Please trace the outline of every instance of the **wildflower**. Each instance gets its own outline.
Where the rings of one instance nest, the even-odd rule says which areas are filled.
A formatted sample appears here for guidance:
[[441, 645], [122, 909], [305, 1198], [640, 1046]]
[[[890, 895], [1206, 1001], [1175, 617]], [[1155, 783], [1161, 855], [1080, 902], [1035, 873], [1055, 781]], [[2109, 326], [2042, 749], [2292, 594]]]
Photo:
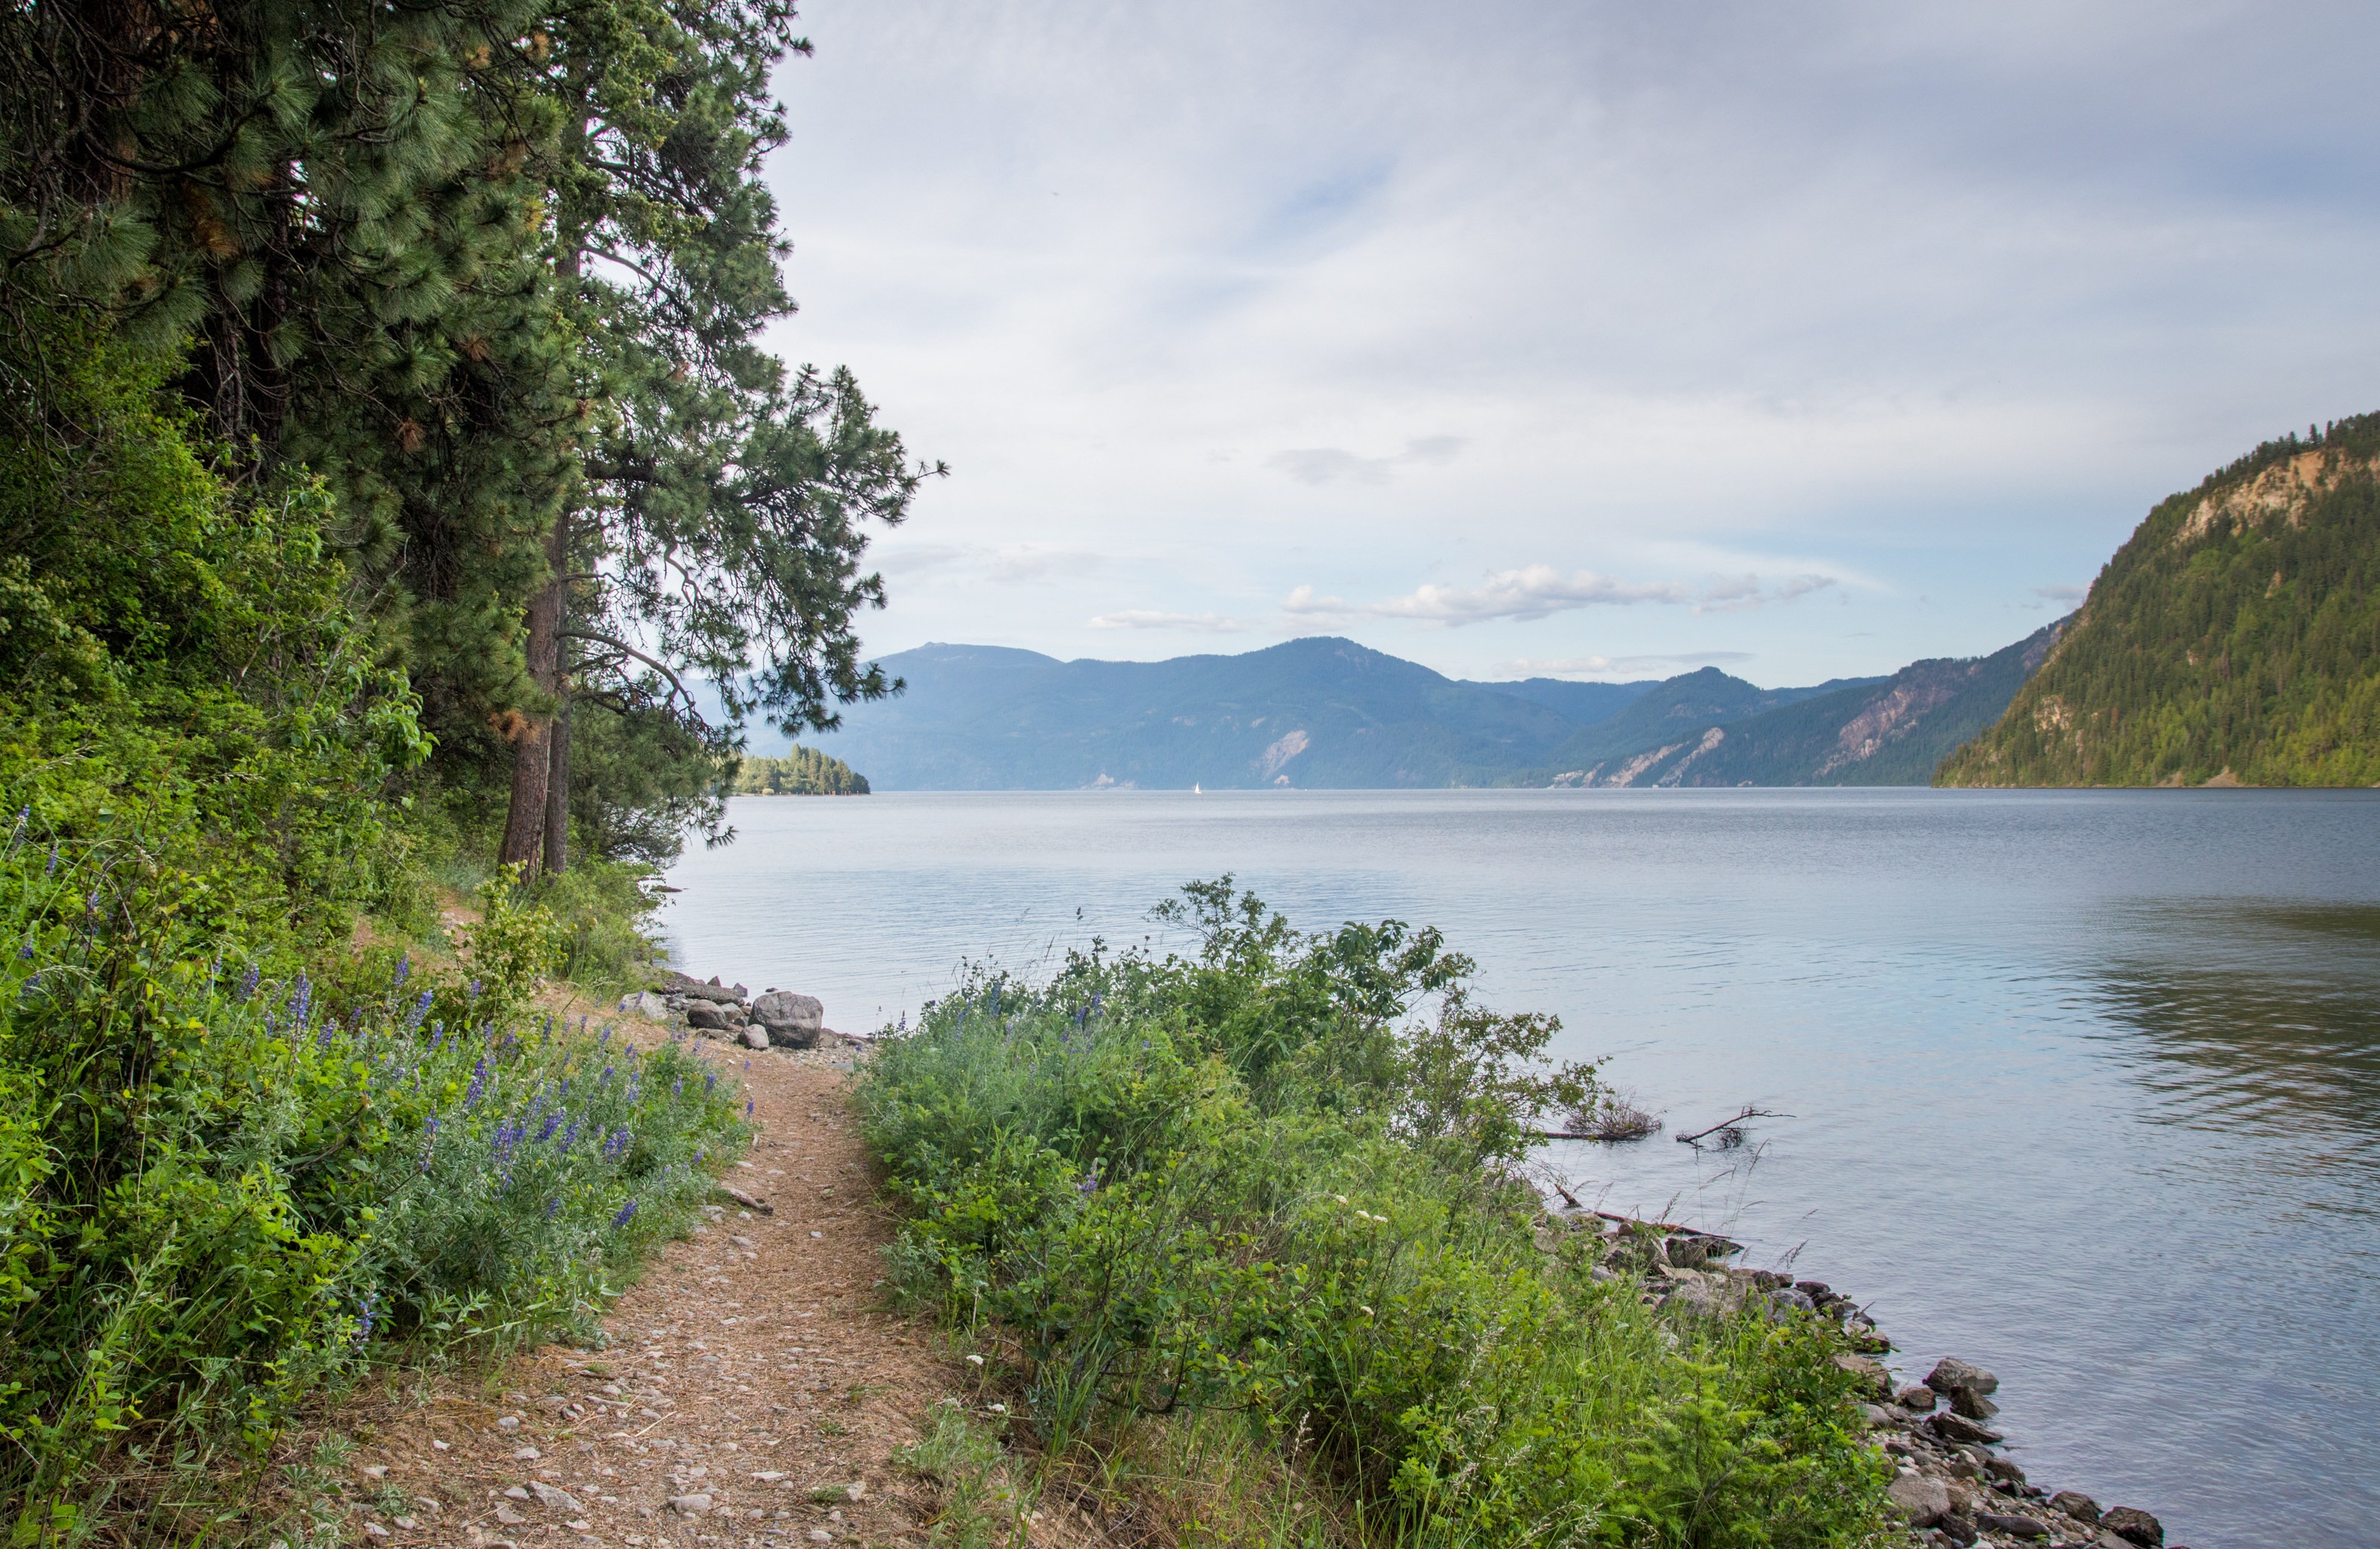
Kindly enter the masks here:
[[473, 1078], [467, 1091], [463, 1106], [467, 1112], [473, 1108], [483, 1095], [489, 1072], [487, 1059], [482, 1057], [475, 1063]]
[[432, 1023], [431, 1036], [428, 1047], [429, 1052], [435, 1053], [443, 1043], [444, 1035], [444, 1028], [442, 1021]]
[[253, 993], [261, 977], [261, 968], [252, 962], [249, 966], [234, 996], [235, 1001], [240, 1003], [247, 1001]]
[[552, 1220], [558, 1213], [562, 1204], [561, 1199], [557, 1196], [551, 1199], [545, 1213], [547, 1220]]
[[18, 955], [20, 961], [31, 958], [35, 952], [30, 934], [25, 943], [21, 946]]
[[754, 1111], [755, 1100], [747, 1097], [747, 1119], [753, 1115]]
[[613, 1223], [615, 1228], [625, 1228], [635, 1216], [637, 1209], [637, 1202], [632, 1199], [624, 1204], [615, 1216]]
[[601, 1154], [605, 1161], [616, 1161], [626, 1148], [632, 1137], [629, 1131], [625, 1126], [615, 1130], [605, 1141], [601, 1148]]
[[357, 1325], [352, 1337], [355, 1343], [360, 1344], [368, 1339], [375, 1324], [378, 1306], [378, 1298], [375, 1292], [365, 1296], [359, 1301]]
[[574, 1117], [570, 1120], [564, 1132], [560, 1144], [560, 1149], [566, 1153], [574, 1146], [579, 1129], [579, 1120]]
[[613, 1025], [607, 1023], [601, 1030], [598, 1041], [599, 1048], [607, 1046], [613, 1035]]
[[1079, 1195], [1087, 1199], [1099, 1189], [1099, 1179], [1096, 1171], [1087, 1171], [1078, 1181], [1076, 1187]]
[[438, 1119], [435, 1114], [429, 1117], [426, 1127], [426, 1137], [420, 1158], [420, 1170], [426, 1173], [430, 1168], [438, 1133]]
[[468, 989], [468, 995], [470, 999], [476, 1000], [481, 993], [482, 984], [481, 980], [474, 979], [469, 984]]
[[310, 1023], [313, 986], [302, 969], [298, 975], [296, 987], [290, 1005], [290, 1011], [295, 1026], [301, 1031]]
[[58, 861], [58, 846], [55, 840], [49, 849], [47, 864], [43, 874], [45, 880], [53, 877], [56, 869]]
[[691, 1166], [698, 1168], [702, 1162], [705, 1153], [701, 1150], [698, 1149], [693, 1155]]
[[683, 1096], [684, 1077], [680, 1076], [674, 1082], [672, 1090], [674, 1096]]
[[607, 1064], [604, 1068], [599, 1079], [599, 1084], [607, 1084], [614, 1072], [614, 1068]]
[[704, 1088], [706, 1095], [710, 1095], [714, 1092], [716, 1080], [715, 1072], [706, 1072]]
[[318, 1053], [327, 1053], [338, 1025], [335, 1018], [326, 1018], [317, 1040], [316, 1046]]
[[542, 1144], [553, 1135], [566, 1116], [566, 1110], [557, 1109], [546, 1117], [544, 1122], [536, 1138], [536, 1144]]
[[405, 1030], [409, 1033], [417, 1030], [429, 1011], [432, 998], [432, 991], [424, 989], [407, 1013], [404, 1024]]

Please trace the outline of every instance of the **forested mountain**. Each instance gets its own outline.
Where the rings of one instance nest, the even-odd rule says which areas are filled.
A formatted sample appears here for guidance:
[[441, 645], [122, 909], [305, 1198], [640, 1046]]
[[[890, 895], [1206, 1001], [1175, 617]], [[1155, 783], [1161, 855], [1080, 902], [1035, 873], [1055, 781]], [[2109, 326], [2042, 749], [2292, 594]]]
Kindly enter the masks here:
[[1812, 687], [1763, 689], [1709, 667], [1653, 684], [1462, 682], [1339, 638], [1307, 638], [1238, 656], [1194, 656], [1158, 662], [1071, 661], [1001, 647], [935, 645], [887, 658], [881, 667], [908, 684], [899, 698], [855, 708], [820, 744], [869, 773], [879, 789], [1257, 788], [1375, 788], [1513, 785], [1926, 783], [1942, 754], [1995, 719], [2050, 638], [2047, 631], [1985, 660], [1920, 662], [1889, 679], [1837, 680]]
[[1034, 652], [986, 647], [931, 645], [885, 659], [881, 667], [907, 684], [900, 696], [847, 711], [843, 731], [819, 738], [820, 746], [869, 773], [878, 789], [1062, 789], [1110, 785], [1174, 788], [1415, 787], [1488, 783], [1498, 772], [1540, 763], [1579, 728], [1570, 718], [1490, 685], [1468, 684], [1343, 639], [1315, 637], [1235, 656], [1191, 656], [1157, 662], [1058, 660]]
[[1661, 686], [1659, 679], [1621, 683], [1580, 682], [1545, 677], [1504, 682], [1466, 682], [1466, 685], [1520, 697], [1555, 711], [1581, 728], [1609, 720], [1652, 689]]
[[[2062, 620], [1986, 658], [1920, 660], [1888, 678], [1796, 692], [1785, 704], [1749, 714], [1667, 717], [1658, 740], [1607, 756], [1591, 766], [1556, 772], [1546, 783], [1587, 786], [1913, 785], [1928, 783], [1944, 756], [1998, 719], [2020, 686], [2048, 653], [2064, 625]], [[1741, 701], [1741, 684], [1736, 690], [1678, 696], [1681, 704]]]
[[1668, 746], [1691, 731], [1696, 738], [1710, 727], [1744, 720], [1818, 696], [1881, 681], [1876, 679], [1841, 679], [1809, 687], [1764, 690], [1709, 666], [1658, 684], [1609, 718], [1581, 730], [1557, 749], [1553, 762], [1560, 771], [1579, 771], [1619, 756]]
[[2130, 785], [2173, 784], [2368, 785], [2380, 782], [2380, 414], [2338, 421], [2321, 432], [2275, 441], [2155, 508], [2103, 570], [2067, 633], [1996, 725], [1945, 763], [1940, 782], [1961, 785]]

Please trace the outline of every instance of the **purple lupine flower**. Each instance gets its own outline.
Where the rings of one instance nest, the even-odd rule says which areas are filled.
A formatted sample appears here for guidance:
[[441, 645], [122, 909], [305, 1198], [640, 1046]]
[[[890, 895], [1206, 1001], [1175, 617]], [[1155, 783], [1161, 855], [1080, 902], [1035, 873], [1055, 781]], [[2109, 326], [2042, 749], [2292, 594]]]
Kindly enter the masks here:
[[551, 1138], [559, 1128], [566, 1115], [566, 1110], [557, 1109], [548, 1115], [536, 1137], [536, 1144], [542, 1144]]
[[747, 1119], [753, 1115], [755, 1103], [753, 1099], [747, 1097]]
[[481, 994], [481, 981], [474, 978], [468, 987], [468, 998], [475, 1001]]
[[693, 1155], [691, 1166], [698, 1168], [702, 1162], [705, 1153], [698, 1148]]
[[706, 1072], [704, 1088], [706, 1096], [710, 1095], [714, 1092], [716, 1080], [715, 1072]]
[[235, 1003], [245, 1003], [254, 992], [261, 976], [261, 967], [252, 962], [248, 967], [234, 996]]
[[428, 1119], [426, 1127], [427, 1135], [420, 1157], [420, 1170], [426, 1173], [431, 1166], [438, 1131], [438, 1118], [433, 1113]]
[[579, 1120], [574, 1116], [565, 1130], [559, 1148], [566, 1154], [574, 1146], [579, 1129]]
[[317, 1054], [328, 1052], [337, 1028], [336, 1018], [326, 1018], [316, 1042]]
[[307, 974], [300, 969], [289, 1009], [296, 1028], [301, 1031], [310, 1023], [312, 999], [312, 986]]
[[395, 971], [392, 994], [402, 989], [412, 970], [408, 952], [402, 954]]
[[614, 1073], [614, 1068], [607, 1063], [599, 1078], [599, 1084], [604, 1084], [608, 1083]]
[[18, 956], [20, 961], [31, 958], [34, 954], [34, 948], [29, 933], [28, 940], [20, 947]]
[[446, 1033], [442, 1020], [432, 1023], [431, 1035], [428, 1047], [428, 1052], [434, 1054], [440, 1047]]
[[375, 1323], [378, 1305], [377, 1293], [369, 1293], [359, 1301], [357, 1325], [352, 1337], [355, 1343], [361, 1344], [369, 1338]]
[[613, 1223], [615, 1228], [625, 1228], [634, 1216], [637, 1211], [637, 1202], [632, 1199], [624, 1204], [615, 1216]]
[[607, 1023], [601, 1029], [598, 1042], [599, 1047], [606, 1047], [613, 1035], [613, 1024]]
[[625, 1126], [615, 1130], [605, 1141], [601, 1149], [601, 1155], [606, 1161], [616, 1161], [625, 1152], [632, 1138], [629, 1131]]
[[578, 1031], [583, 1036], [590, 1017], [587, 1014], [581, 1015]]
[[562, 1204], [559, 1195], [550, 1199], [545, 1214], [548, 1220], [552, 1220], [559, 1213]]
[[54, 876], [58, 863], [58, 844], [54, 841], [49, 849], [47, 864], [43, 874], [45, 880]]
[[470, 1111], [483, 1095], [489, 1073], [489, 1067], [486, 1059], [483, 1056], [475, 1064], [473, 1078], [467, 1091], [463, 1106], [466, 1112]]
[[684, 1076], [679, 1076], [673, 1083], [673, 1096], [683, 1096]]
[[416, 1031], [430, 1010], [432, 999], [432, 990], [424, 989], [407, 1013], [404, 1023], [404, 1029], [409, 1033]]

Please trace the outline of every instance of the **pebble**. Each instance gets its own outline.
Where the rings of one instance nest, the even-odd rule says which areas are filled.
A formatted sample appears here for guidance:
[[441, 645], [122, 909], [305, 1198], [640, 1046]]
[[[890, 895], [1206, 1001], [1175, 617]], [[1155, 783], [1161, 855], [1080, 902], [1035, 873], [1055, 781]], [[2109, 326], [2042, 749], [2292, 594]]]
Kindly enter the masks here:
[[668, 1503], [671, 1507], [682, 1515], [705, 1515], [711, 1509], [712, 1498], [708, 1493], [696, 1493], [671, 1497]]
[[508, 1432], [518, 1430], [522, 1421], [516, 1416], [507, 1415], [500, 1418], [495, 1422], [498, 1429]]

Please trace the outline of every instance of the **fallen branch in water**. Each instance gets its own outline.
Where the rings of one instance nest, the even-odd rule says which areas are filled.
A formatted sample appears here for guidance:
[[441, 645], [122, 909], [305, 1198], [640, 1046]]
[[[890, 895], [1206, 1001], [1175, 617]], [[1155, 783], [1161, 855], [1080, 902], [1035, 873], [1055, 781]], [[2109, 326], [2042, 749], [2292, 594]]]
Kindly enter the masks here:
[[1742, 1144], [1742, 1138], [1740, 1127], [1744, 1121], [1758, 1118], [1791, 1118], [1795, 1116], [1758, 1108], [1747, 1104], [1732, 1118], [1692, 1134], [1682, 1134], [1675, 1137], [1680, 1144], [1694, 1144], [1715, 1135], [1719, 1137], [1718, 1144], [1723, 1148]]

